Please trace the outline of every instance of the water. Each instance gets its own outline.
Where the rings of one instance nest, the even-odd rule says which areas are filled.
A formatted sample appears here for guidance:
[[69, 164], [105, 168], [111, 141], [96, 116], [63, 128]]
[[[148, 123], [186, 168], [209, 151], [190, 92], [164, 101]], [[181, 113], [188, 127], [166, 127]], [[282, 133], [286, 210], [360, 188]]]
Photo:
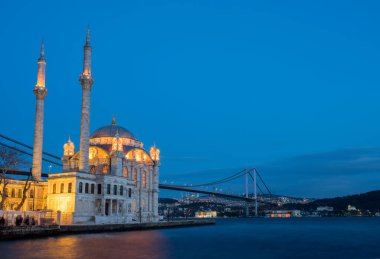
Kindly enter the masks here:
[[146, 258], [186, 258], [226, 258], [230, 259], [249, 258], [380, 258], [380, 218], [358, 218], [302, 218], [280, 219], [218, 219], [216, 225], [210, 226], [142, 231], [76, 235], [15, 241], [0, 241], [0, 258], [129, 258], [133, 259]]

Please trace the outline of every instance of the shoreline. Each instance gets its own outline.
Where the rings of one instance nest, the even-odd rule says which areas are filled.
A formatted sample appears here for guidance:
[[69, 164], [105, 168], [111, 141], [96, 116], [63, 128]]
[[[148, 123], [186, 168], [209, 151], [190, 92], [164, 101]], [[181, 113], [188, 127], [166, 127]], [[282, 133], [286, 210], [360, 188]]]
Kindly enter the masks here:
[[10, 227], [0, 228], [0, 240], [11, 240], [32, 238], [49, 237], [66, 235], [85, 234], [94, 233], [113, 232], [136, 231], [150, 230], [155, 229], [174, 228], [187, 227], [200, 226], [213, 225], [217, 223], [213, 220], [180, 220], [176, 221], [172, 221], [151, 223], [131, 224], [101, 224], [97, 225], [93, 224], [89, 225], [65, 225], [57, 226], [59, 225], [43, 226], [30, 226]]

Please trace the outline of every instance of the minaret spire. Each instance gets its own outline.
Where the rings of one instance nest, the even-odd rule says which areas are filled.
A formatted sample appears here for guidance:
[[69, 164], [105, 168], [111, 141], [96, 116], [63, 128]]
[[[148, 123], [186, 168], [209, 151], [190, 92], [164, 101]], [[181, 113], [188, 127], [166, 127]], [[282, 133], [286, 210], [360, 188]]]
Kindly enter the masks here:
[[91, 76], [91, 57], [92, 51], [90, 43], [90, 31], [89, 26], [87, 26], [86, 37], [86, 42], [84, 46], [84, 58], [83, 71], [82, 75], [85, 76]]
[[40, 51], [40, 56], [38, 60], [40, 61], [44, 61], [45, 60], [44, 55], [44, 40], [42, 39]]
[[86, 36], [86, 46], [90, 46], [90, 28], [88, 23], [87, 27]]
[[45, 73], [46, 63], [44, 55], [44, 43], [42, 40], [40, 52], [40, 56], [38, 60], [38, 69], [37, 82], [34, 91], [36, 98], [36, 108], [35, 117], [34, 136], [33, 156], [32, 171], [32, 175], [35, 180], [41, 180], [42, 166], [42, 157], [43, 135], [44, 113], [44, 100], [47, 93], [47, 90], [45, 86]]
[[91, 73], [91, 57], [92, 51], [90, 43], [90, 34], [89, 27], [88, 25], [86, 35], [86, 42], [84, 48], [84, 58], [83, 71], [81, 75], [79, 80], [81, 84], [82, 88], [82, 98], [81, 119], [80, 146], [79, 170], [87, 172], [89, 171], [89, 133], [90, 111], [90, 94], [92, 86], [94, 82]]
[[40, 55], [38, 61], [38, 71], [36, 87], [45, 87], [45, 75], [46, 61], [44, 55], [44, 41], [42, 40], [41, 44]]

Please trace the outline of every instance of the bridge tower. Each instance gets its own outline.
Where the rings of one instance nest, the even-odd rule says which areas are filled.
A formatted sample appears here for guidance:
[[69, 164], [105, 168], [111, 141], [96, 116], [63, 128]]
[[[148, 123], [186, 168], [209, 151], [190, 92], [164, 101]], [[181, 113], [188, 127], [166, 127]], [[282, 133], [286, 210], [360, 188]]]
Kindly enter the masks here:
[[[245, 174], [245, 197], [248, 198], [249, 184], [248, 180], [248, 176], [249, 170], [247, 170]], [[249, 217], [249, 203], [247, 200], [245, 204], [246, 206], [245, 210], [246, 214], [246, 217]]]
[[42, 164], [42, 157], [43, 135], [44, 113], [44, 99], [47, 94], [47, 90], [45, 86], [45, 75], [46, 61], [44, 55], [44, 42], [42, 41], [41, 45], [40, 56], [38, 60], [38, 72], [37, 81], [36, 85], [34, 89], [34, 93], [36, 97], [35, 125], [34, 126], [34, 142], [33, 151], [32, 174], [33, 178], [38, 181], [41, 180]]
[[257, 181], [256, 177], [257, 171], [256, 173], [256, 168], [253, 169], [253, 174], [254, 190], [255, 206], [255, 217], [259, 216], [258, 215], [258, 209], [257, 194]]
[[92, 51], [90, 43], [90, 34], [89, 27], [87, 27], [86, 42], [84, 48], [84, 58], [83, 71], [81, 75], [79, 80], [81, 84], [82, 88], [82, 98], [81, 119], [80, 146], [79, 170], [89, 172], [89, 134], [90, 112], [90, 94], [91, 90], [94, 80], [91, 74], [91, 59]]

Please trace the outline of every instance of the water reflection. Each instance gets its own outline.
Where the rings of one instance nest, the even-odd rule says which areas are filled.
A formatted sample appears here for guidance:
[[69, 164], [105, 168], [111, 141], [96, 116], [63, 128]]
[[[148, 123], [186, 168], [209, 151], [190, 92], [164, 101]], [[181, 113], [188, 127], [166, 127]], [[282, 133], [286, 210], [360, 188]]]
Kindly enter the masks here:
[[0, 259], [9, 258], [113, 258], [143, 259], [148, 258], [158, 259], [167, 258], [181, 259], [208, 258], [228, 259], [235, 258], [306, 258], [310, 259], [331, 258], [380, 258], [379, 242], [380, 238], [380, 218], [352, 217], [354, 218], [300, 218], [278, 219], [255, 218], [249, 219], [219, 219], [215, 225], [186, 228], [179, 228], [143, 231], [82, 235], [30, 240], [10, 241], [0, 241]]
[[158, 259], [167, 258], [166, 239], [159, 231], [141, 231], [137, 232], [125, 232], [102, 234], [94, 234], [58, 237], [52, 238], [15, 241], [8, 241], [0, 243], [1, 258], [14, 258], [103, 258], [118, 258], [151, 258]]

